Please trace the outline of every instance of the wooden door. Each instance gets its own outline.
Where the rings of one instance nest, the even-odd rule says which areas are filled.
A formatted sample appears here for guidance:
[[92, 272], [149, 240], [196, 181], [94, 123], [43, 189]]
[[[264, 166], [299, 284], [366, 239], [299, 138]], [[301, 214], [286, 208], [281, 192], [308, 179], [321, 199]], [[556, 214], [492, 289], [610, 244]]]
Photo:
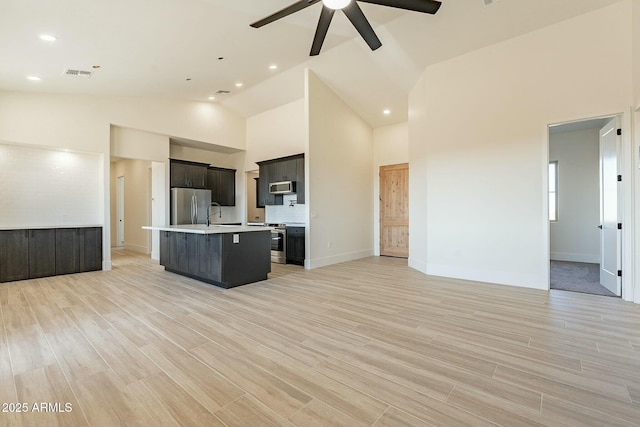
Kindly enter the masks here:
[[408, 234], [409, 218], [408, 193], [409, 171], [407, 163], [380, 167], [380, 255], [385, 256], [390, 256], [408, 258], [409, 252], [409, 238]]

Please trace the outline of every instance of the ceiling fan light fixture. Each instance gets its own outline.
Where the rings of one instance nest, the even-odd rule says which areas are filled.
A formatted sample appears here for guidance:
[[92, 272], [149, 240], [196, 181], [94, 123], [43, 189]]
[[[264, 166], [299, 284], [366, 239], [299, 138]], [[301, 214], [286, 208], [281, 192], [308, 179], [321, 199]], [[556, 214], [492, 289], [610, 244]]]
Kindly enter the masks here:
[[331, 9], [337, 10], [342, 9], [350, 4], [352, 0], [322, 0], [323, 4], [327, 7]]

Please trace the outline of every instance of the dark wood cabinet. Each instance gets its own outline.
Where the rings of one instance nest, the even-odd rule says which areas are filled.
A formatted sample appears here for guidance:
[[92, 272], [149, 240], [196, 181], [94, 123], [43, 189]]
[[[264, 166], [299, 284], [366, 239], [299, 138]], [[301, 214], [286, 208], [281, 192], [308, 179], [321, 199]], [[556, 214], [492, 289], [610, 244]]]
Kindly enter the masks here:
[[102, 269], [102, 228], [96, 227], [89, 227], [87, 228], [79, 228], [79, 272], [97, 271]]
[[69, 274], [79, 272], [79, 245], [78, 230], [74, 228], [67, 229], [56, 229], [56, 249], [55, 253], [56, 265], [56, 275]]
[[102, 227], [81, 227], [80, 228], [0, 230], [0, 282], [5, 282], [53, 276], [57, 275], [102, 270]]
[[270, 249], [271, 245], [271, 231], [261, 231], [234, 233], [222, 233], [206, 234], [173, 232], [163, 231], [160, 235], [160, 263], [169, 271], [219, 286], [227, 288], [266, 279], [271, 269]]
[[34, 230], [29, 230], [29, 278], [36, 278], [47, 277], [56, 275], [56, 229], [36, 229]]
[[208, 165], [200, 163], [177, 160], [170, 160], [170, 187], [190, 188], [203, 189], [207, 188], [207, 171]]
[[0, 232], [0, 282], [5, 282], [28, 279], [29, 277], [29, 241], [28, 230], [4, 230]]
[[295, 160], [296, 164], [296, 172], [297, 176], [296, 181], [296, 186], [297, 204], [305, 204], [305, 161], [304, 156], [300, 156]]
[[305, 255], [305, 227], [286, 227], [286, 263], [289, 264], [304, 265]]
[[301, 204], [305, 204], [305, 194], [304, 187], [305, 183], [304, 172], [304, 154], [301, 154], [292, 156], [260, 162], [256, 163], [259, 165], [258, 200], [258, 207], [262, 207], [265, 205], [283, 205], [283, 195], [274, 195], [269, 193], [269, 183], [287, 181], [293, 181], [296, 187], [297, 203]]
[[208, 187], [211, 191], [211, 201], [219, 203], [222, 206], [235, 206], [236, 196], [236, 170], [223, 168], [209, 167], [207, 170], [207, 183]]

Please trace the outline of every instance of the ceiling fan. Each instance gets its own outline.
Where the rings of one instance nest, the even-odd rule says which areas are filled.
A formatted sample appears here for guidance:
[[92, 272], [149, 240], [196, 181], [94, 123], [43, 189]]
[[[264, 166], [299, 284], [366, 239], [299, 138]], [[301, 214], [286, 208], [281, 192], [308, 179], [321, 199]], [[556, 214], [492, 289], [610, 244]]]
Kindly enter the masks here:
[[310, 55], [315, 56], [319, 54], [333, 16], [336, 10], [342, 10], [372, 50], [376, 50], [382, 45], [369, 22], [356, 2], [358, 1], [430, 14], [435, 14], [441, 5], [441, 1], [431, 0], [300, 0], [260, 20], [250, 24], [251, 27], [258, 28], [306, 8], [322, 1], [323, 7], [319, 20], [311, 49]]

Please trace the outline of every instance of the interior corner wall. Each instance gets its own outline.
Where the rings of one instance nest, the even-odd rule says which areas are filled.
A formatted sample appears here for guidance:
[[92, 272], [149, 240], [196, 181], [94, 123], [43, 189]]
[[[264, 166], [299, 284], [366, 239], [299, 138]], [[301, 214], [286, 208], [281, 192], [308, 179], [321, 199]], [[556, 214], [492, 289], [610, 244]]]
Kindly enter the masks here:
[[381, 127], [373, 129], [373, 162], [374, 166], [373, 171], [373, 223], [374, 255], [380, 256], [380, 208], [379, 197], [380, 193], [379, 176], [380, 166], [409, 163], [408, 140], [408, 122], [402, 123]]
[[307, 91], [309, 137], [307, 178], [308, 190], [309, 227], [307, 248], [308, 268], [314, 268], [351, 260], [373, 255], [373, 217], [372, 213], [373, 199], [372, 177], [373, 161], [373, 130], [312, 72], [308, 70], [306, 78]]
[[640, 108], [640, 0], [632, 0], [632, 24], [633, 32], [632, 37], [633, 59], [633, 66], [634, 94], [634, 108]]
[[410, 265], [428, 274], [542, 289], [549, 289], [549, 226], [547, 218], [547, 124], [628, 112], [632, 102], [630, 1], [623, 1], [612, 5], [426, 68], [419, 82], [411, 91], [409, 111], [410, 191]]
[[[134, 251], [144, 253], [151, 253], [149, 242], [150, 231], [141, 228], [150, 224], [151, 212], [150, 213], [151, 196], [150, 191], [151, 165], [149, 161], [125, 159], [112, 163], [111, 187], [115, 194], [116, 180], [119, 176], [124, 176], [124, 234], [125, 248]], [[116, 243], [116, 210], [115, 195], [112, 195], [111, 214], [111, 241]]]
[[247, 156], [244, 171], [258, 170], [256, 162], [298, 154], [306, 152], [307, 131], [305, 115], [305, 101], [304, 98], [258, 114], [247, 119]]
[[596, 226], [600, 222], [599, 207], [600, 192], [599, 179], [599, 128], [555, 133], [549, 135], [549, 160], [558, 162], [558, 220], [550, 223], [550, 258], [553, 260], [592, 263], [600, 263], [600, 233]]
[[166, 162], [169, 157], [169, 136], [142, 131], [136, 129], [124, 128], [117, 126], [111, 126], [111, 156], [113, 157], [162, 162]]

